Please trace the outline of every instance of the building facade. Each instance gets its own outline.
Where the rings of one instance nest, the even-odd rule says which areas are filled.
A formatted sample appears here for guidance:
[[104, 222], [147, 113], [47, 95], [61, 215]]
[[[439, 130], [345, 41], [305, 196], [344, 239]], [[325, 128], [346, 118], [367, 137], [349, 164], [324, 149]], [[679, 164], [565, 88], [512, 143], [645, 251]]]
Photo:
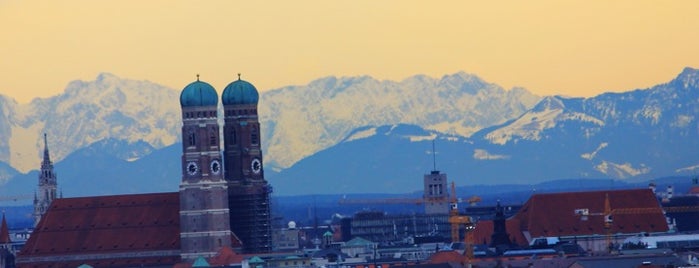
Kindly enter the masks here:
[[430, 215], [439, 214], [448, 214], [450, 209], [449, 198], [449, 191], [447, 185], [447, 175], [436, 170], [432, 170], [429, 174], [424, 175], [423, 179], [424, 185], [424, 191], [425, 213]]
[[182, 109], [182, 179], [180, 185], [180, 223], [181, 255], [183, 259], [194, 259], [198, 257], [213, 257], [222, 247], [230, 247], [232, 235], [229, 222], [228, 193], [227, 184], [224, 178], [222, 159], [220, 148], [219, 128], [217, 112], [218, 104], [218, 94], [212, 86], [197, 77], [197, 81], [191, 83], [184, 88], [180, 96], [180, 102]]
[[222, 100], [224, 112], [224, 152], [225, 176], [228, 183], [228, 204], [230, 211], [231, 230], [242, 240], [244, 252], [251, 253], [270, 252], [272, 248], [272, 236], [270, 220], [270, 196], [272, 189], [264, 177], [262, 150], [259, 119], [257, 111], [259, 98], [259, 94], [256, 88], [250, 83], [240, 79], [240, 74], [238, 79], [227, 85], [222, 94]]

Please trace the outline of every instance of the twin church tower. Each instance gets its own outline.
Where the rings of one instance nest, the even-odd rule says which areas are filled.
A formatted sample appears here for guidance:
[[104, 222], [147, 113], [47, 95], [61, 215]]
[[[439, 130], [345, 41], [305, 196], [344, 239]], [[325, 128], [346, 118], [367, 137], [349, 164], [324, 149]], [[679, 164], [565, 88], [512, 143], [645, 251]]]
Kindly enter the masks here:
[[[179, 192], [180, 198], [180, 232], [182, 258], [194, 258], [198, 256], [214, 256], [220, 248], [242, 242], [244, 253], [271, 252], [270, 199], [271, 187], [264, 178], [260, 133], [257, 105], [259, 100], [259, 93], [252, 84], [239, 78], [226, 86], [221, 96], [224, 114], [223, 133], [219, 128], [218, 102], [219, 97], [215, 89], [209, 84], [200, 80], [197, 74], [197, 81], [191, 83], [182, 90], [180, 97], [182, 112], [182, 179]], [[220, 148], [223, 139], [223, 150]]]

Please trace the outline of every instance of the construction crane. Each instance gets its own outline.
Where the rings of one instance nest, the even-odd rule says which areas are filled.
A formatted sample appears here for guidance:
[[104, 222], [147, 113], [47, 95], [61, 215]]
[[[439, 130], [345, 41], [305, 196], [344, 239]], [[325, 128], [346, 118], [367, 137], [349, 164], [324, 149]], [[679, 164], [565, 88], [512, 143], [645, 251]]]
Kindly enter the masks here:
[[467, 204], [468, 202], [470, 206], [474, 206], [481, 202], [482, 201], [481, 197], [475, 195], [467, 199]]
[[451, 184], [450, 208], [449, 217], [449, 222], [451, 225], [451, 240], [455, 243], [460, 241], [459, 237], [459, 230], [461, 225], [465, 226], [464, 245], [464, 254], [465, 262], [469, 267], [472, 258], [473, 260], [473, 234], [472, 232], [475, 228], [475, 224], [469, 216], [459, 214], [458, 205], [458, 200], [456, 197], [455, 185], [453, 181]]
[[[382, 204], [404, 204], [421, 205], [434, 201], [427, 198], [384, 198], [362, 199], [351, 199], [344, 197], [338, 200], [338, 205], [359, 205]], [[469, 203], [469, 205], [474, 206], [481, 201], [480, 197], [475, 195], [465, 200], [460, 198], [456, 198], [456, 203]], [[456, 195], [452, 192], [452, 196]]]
[[422, 198], [393, 198], [371, 199], [349, 199], [344, 197], [338, 201], [338, 204], [343, 205], [356, 205], [379, 204], [406, 204], [421, 205], [429, 201]]

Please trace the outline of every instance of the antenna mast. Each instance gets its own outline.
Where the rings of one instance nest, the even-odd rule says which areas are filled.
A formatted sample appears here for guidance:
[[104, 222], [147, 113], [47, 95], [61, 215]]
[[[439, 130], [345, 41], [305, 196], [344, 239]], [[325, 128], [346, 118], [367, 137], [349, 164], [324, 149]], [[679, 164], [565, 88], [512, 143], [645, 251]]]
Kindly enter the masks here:
[[435, 141], [433, 138], [432, 143], [432, 147], [433, 163], [433, 171], [437, 171], [436, 166], [436, 158], [435, 145]]

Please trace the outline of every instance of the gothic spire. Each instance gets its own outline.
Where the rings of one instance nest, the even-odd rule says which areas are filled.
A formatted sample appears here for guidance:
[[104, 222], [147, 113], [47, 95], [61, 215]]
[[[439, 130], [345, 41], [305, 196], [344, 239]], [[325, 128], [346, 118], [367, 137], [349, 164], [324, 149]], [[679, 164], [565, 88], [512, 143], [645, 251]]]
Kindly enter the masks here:
[[45, 145], [44, 152], [44, 162], [50, 162], [49, 150], [47, 140], [47, 135], [48, 134], [44, 133], [44, 147]]

